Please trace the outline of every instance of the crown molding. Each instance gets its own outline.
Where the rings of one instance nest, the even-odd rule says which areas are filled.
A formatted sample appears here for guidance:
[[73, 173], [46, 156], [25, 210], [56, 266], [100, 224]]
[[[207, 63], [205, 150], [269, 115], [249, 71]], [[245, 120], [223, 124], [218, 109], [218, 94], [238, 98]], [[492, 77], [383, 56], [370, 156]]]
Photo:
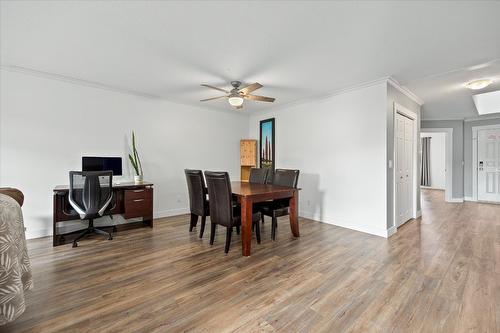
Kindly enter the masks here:
[[[34, 69], [15, 65], [5, 65], [0, 65], [0, 70], [3, 70], [16, 73], [48, 79], [81, 86], [104, 90], [127, 95], [150, 99], [156, 99], [154, 100], [164, 101], [175, 104], [206, 111], [208, 109], [201, 106], [197, 106], [172, 100], [159, 96], [142, 92], [140, 91], [126, 89], [93, 81], [78, 78]], [[233, 110], [220, 109], [210, 109], [215, 111], [233, 114], [245, 117], [249, 117], [249, 114], [237, 112], [233, 112]]]
[[421, 119], [421, 121], [464, 121], [464, 119], [462, 118], [438, 118], [434, 119]]
[[51, 79], [68, 83], [89, 87], [111, 91], [129, 95], [132, 95], [147, 98], [157, 99], [161, 99], [161, 97], [139, 91], [131, 90], [118, 87], [97, 82], [78, 78], [44, 71], [26, 67], [14, 65], [1, 65], [0, 68], [3, 70], [30, 75], [48, 79]]
[[389, 77], [384, 77], [378, 79], [357, 84], [342, 88], [329, 93], [323, 94], [319, 94], [313, 95], [293, 101], [289, 102], [279, 105], [274, 106], [265, 110], [260, 110], [250, 113], [250, 116], [263, 115], [277, 111], [278, 111], [284, 108], [294, 107], [299, 105], [325, 100], [335, 96], [347, 93], [353, 91], [373, 86], [384, 83], [388, 81]]
[[400, 85], [398, 81], [392, 77], [388, 77], [387, 80], [388, 83], [406, 96], [412, 100], [420, 106], [424, 105], [424, 101], [421, 99], [407, 88], [401, 85]]
[[495, 114], [491, 115], [488, 115], [473, 117], [464, 118], [464, 122], [470, 122], [486, 120], [491, 120], [500, 119], [500, 114]]

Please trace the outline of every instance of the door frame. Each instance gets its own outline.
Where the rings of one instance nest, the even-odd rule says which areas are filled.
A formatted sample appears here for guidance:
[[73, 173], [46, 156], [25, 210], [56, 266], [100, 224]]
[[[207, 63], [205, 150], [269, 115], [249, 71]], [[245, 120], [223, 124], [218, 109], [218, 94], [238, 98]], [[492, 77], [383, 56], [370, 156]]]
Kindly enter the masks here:
[[496, 124], [494, 125], [472, 126], [472, 167], [471, 165], [472, 173], [472, 201], [478, 201], [478, 178], [477, 167], [478, 155], [477, 157], [478, 151], [478, 134], [479, 130], [497, 129], [500, 130], [500, 124]]
[[[445, 165], [446, 169], [445, 190], [445, 202], [453, 202], [452, 196], [453, 182], [453, 128], [421, 128], [420, 132], [435, 133], [445, 133]], [[420, 155], [422, 154], [422, 151], [419, 151]]]
[[394, 233], [397, 228], [405, 224], [406, 222], [398, 226], [397, 221], [397, 210], [396, 169], [397, 140], [396, 125], [396, 116], [398, 113], [413, 120], [413, 143], [412, 184], [412, 197], [411, 201], [412, 205], [411, 210], [411, 215], [413, 219], [417, 218], [420, 214], [417, 210], [417, 202], [418, 198], [417, 193], [419, 187], [420, 179], [418, 171], [418, 152], [419, 142], [418, 138], [420, 135], [417, 113], [410, 110], [395, 102], [394, 101], [393, 110], [393, 162], [393, 216], [392, 227], [388, 229], [393, 229], [390, 234]]

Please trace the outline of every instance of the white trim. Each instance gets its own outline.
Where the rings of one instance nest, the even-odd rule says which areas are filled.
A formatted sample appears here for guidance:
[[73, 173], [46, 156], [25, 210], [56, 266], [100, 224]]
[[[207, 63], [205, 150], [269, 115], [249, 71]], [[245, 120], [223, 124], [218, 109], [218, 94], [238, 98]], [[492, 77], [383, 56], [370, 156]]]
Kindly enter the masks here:
[[400, 85], [399, 82], [392, 77], [387, 78], [388, 85], [389, 84], [395, 88], [420, 106], [424, 105], [424, 101], [412, 92], [407, 88]]
[[396, 130], [396, 116], [398, 113], [407, 117], [413, 120], [414, 143], [413, 146], [413, 166], [412, 203], [412, 217], [417, 219], [417, 207], [419, 198], [417, 194], [419, 189], [419, 180], [420, 178], [418, 174], [418, 152], [420, 132], [418, 130], [418, 114], [395, 102], [393, 103], [393, 148], [394, 146], [392, 158], [394, 162], [393, 181], [393, 186], [392, 190], [393, 194], [393, 224], [389, 229], [393, 227], [398, 227], [397, 222], [397, 204], [396, 200], [397, 195], [396, 186], [396, 145], [397, 147], [396, 138], [397, 135]]
[[395, 226], [390, 227], [387, 231], [387, 237], [390, 237], [397, 232], [397, 227]]
[[416, 218], [418, 218], [422, 216], [422, 211], [421, 210], [417, 210]]
[[472, 163], [471, 167], [472, 171], [472, 189], [473, 193], [472, 196], [471, 201], [478, 201], [478, 191], [477, 176], [478, 178], [477, 171], [477, 166], [478, 162], [477, 157], [478, 152], [477, 146], [478, 132], [479, 130], [496, 129], [500, 129], [500, 124], [496, 124], [494, 125], [472, 126]]
[[390, 230], [386, 229], [380, 228], [347, 221], [340, 221], [337, 219], [330, 218], [323, 216], [321, 220], [318, 214], [307, 211], [299, 211], [299, 216], [311, 220], [322, 223], [333, 225], [344, 228], [369, 234], [386, 238], [390, 237], [389, 236], [388, 232]]
[[464, 122], [472, 122], [485, 120], [489, 120], [500, 119], [500, 115], [498, 114], [494, 114], [490, 115], [486, 115], [477, 117], [465, 118], [464, 117]]
[[28, 75], [46, 79], [49, 79], [76, 85], [109, 91], [122, 94], [136, 96], [148, 99], [154, 99], [168, 102], [174, 104], [181, 105], [202, 110], [206, 110], [208, 108], [212, 110], [234, 114], [244, 117], [249, 117], [250, 113], [234, 112], [234, 109], [224, 108], [216, 108], [207, 106], [206, 108], [201, 105], [195, 105], [188, 103], [176, 101], [168, 98], [139, 91], [131, 90], [101, 83], [55, 73], [42, 71], [36, 69], [13, 65], [0, 65], [0, 70]]
[[190, 210], [189, 208], [178, 208], [174, 209], [160, 211], [157, 211], [153, 213], [153, 218], [161, 218], [175, 216], [187, 214], [191, 211]]
[[473, 197], [466, 196], [465, 198], [464, 196], [464, 201], [469, 201], [474, 202], [478, 200], [474, 200]]
[[462, 121], [460, 122], [464, 121], [464, 118], [434, 118], [436, 119], [431, 118], [427, 118], [425, 119], [421, 119], [421, 121]]
[[464, 198], [453, 198], [449, 201], [446, 202], [455, 203], [462, 203], [464, 202]]
[[445, 163], [446, 167], [445, 192], [445, 201], [452, 202], [453, 192], [453, 128], [421, 128], [421, 133], [445, 133]]

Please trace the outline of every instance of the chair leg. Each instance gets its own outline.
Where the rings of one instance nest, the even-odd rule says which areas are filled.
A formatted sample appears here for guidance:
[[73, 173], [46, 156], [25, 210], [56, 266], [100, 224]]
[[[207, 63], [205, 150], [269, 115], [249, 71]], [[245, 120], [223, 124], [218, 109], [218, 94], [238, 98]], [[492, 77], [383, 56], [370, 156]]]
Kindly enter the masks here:
[[227, 254], [229, 250], [231, 239], [231, 237], [233, 229], [232, 227], [228, 227], [226, 232], [226, 236], [225, 253]]
[[100, 229], [94, 228], [94, 232], [98, 234], [104, 235], [108, 237], [108, 240], [112, 240], [113, 238], [111, 234], [111, 233], [105, 231]]
[[261, 242], [260, 227], [260, 223], [258, 220], [255, 224], [255, 230], [257, 242], [259, 245]]
[[264, 214], [261, 214], [261, 219], [263, 225], [265, 221]]
[[272, 219], [272, 239], [273, 241], [276, 240], [276, 230], [277, 222], [277, 218], [273, 216]]
[[203, 236], [204, 231], [205, 227], [206, 220], [206, 216], [204, 216], [206, 215], [202, 216], [201, 220], [201, 224], [200, 229], [199, 238], [202, 238]]
[[216, 224], [212, 222], [211, 223], [211, 228], [210, 241], [210, 245], [213, 245], [215, 237], [216, 228]]
[[191, 213], [190, 226], [189, 231], [191, 232], [196, 225], [197, 225], [198, 217], [196, 214]]
[[238, 226], [240, 225], [236, 226], [236, 231], [237, 235], [240, 235], [240, 226]]

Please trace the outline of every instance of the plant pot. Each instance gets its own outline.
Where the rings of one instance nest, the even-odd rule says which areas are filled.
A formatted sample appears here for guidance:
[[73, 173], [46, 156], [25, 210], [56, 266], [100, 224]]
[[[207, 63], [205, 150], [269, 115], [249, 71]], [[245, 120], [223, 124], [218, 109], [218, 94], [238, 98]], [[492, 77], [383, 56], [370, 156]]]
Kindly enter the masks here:
[[140, 184], [143, 183], [143, 175], [135, 175], [134, 177], [134, 181], [136, 184]]

